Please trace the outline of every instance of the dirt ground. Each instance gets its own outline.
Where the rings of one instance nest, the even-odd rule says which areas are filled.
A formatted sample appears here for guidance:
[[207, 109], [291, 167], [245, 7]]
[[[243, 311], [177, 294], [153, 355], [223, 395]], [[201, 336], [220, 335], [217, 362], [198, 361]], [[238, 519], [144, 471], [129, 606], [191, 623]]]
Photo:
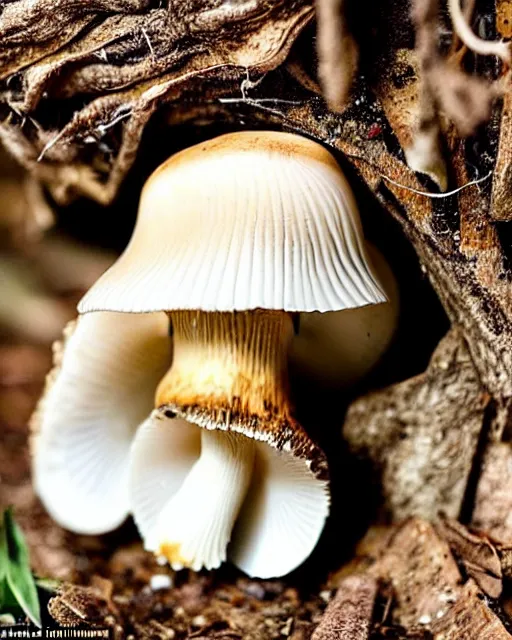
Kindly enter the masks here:
[[114, 638], [225, 638], [255, 640], [282, 638], [322, 640], [341, 639], [417, 638], [494, 640], [509, 638], [512, 605], [508, 595], [511, 550], [494, 545], [483, 536], [474, 535], [457, 522], [441, 521], [435, 526], [414, 518], [397, 527], [373, 527], [361, 541], [353, 559], [336, 571], [321, 576], [310, 566], [283, 580], [251, 580], [228, 565], [216, 572], [176, 572], [157, 564], [151, 555], [143, 550], [132, 522], [127, 523], [118, 531], [103, 537], [75, 536], [55, 525], [32, 492], [27, 423], [50, 365], [51, 353], [45, 348], [20, 344], [0, 347], [0, 505], [13, 504], [16, 518], [25, 533], [30, 549], [33, 569], [38, 575], [62, 580], [57, 593], [41, 594], [46, 624], [108, 626]]

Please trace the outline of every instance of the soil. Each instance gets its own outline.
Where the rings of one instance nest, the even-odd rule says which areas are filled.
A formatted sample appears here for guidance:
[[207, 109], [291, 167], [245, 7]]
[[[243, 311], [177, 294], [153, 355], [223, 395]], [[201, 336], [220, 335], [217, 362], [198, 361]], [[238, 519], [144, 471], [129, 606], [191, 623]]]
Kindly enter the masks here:
[[311, 566], [283, 580], [251, 580], [228, 565], [215, 572], [175, 572], [157, 563], [151, 554], [144, 551], [131, 521], [114, 533], [102, 537], [72, 535], [54, 524], [36, 497], [31, 486], [27, 423], [41, 389], [52, 357], [48, 349], [19, 344], [0, 347], [0, 420], [2, 436], [0, 444], [0, 505], [12, 504], [30, 548], [33, 571], [40, 576], [60, 579], [60, 586], [52, 594], [40, 589], [46, 625], [109, 627], [114, 638], [148, 638], [177, 639], [224, 638], [256, 640], [282, 638], [322, 640], [341, 639], [418, 638], [492, 640], [509, 638], [511, 602], [508, 597], [511, 550], [493, 543], [484, 536], [474, 534], [457, 522], [446, 520], [433, 525], [419, 519], [409, 519], [399, 526], [370, 528], [350, 562], [320, 579]]

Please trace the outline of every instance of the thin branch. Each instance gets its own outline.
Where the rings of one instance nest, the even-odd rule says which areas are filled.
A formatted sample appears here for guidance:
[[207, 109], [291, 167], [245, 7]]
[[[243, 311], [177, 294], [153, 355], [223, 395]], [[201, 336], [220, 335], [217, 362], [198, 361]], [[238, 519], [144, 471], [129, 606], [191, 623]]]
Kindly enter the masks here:
[[431, 198], [443, 199], [454, 195], [471, 186], [479, 184], [485, 181], [491, 177], [493, 172], [491, 170], [488, 174], [481, 178], [469, 182], [451, 191], [442, 193], [435, 193], [418, 190], [399, 183], [383, 174], [380, 174], [382, 179], [396, 186], [413, 193]]
[[330, 108], [336, 111], [341, 111], [346, 105], [353, 82], [358, 60], [358, 54], [357, 47], [348, 27], [345, 12], [345, 6], [346, 0], [316, 0], [317, 30], [317, 48], [319, 60], [319, 73], [325, 97]]
[[455, 32], [462, 42], [471, 50], [477, 54], [484, 55], [495, 55], [503, 61], [506, 65], [510, 66], [511, 62], [511, 51], [509, 43], [498, 41], [487, 41], [480, 38], [474, 33], [466, 20], [460, 5], [460, 0], [449, 0], [448, 5], [451, 18]]

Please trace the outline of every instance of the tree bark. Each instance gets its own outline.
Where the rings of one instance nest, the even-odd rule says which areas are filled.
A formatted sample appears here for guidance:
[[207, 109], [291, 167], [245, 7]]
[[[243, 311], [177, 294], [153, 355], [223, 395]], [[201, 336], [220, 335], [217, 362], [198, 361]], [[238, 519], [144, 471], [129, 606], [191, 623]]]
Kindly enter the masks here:
[[[165, 126], [206, 120], [238, 126], [274, 127], [312, 137], [335, 151], [402, 229], [452, 323], [423, 374], [357, 398], [348, 410], [342, 433], [352, 452], [367, 459], [378, 473], [386, 517], [397, 522], [413, 516], [435, 521], [440, 513], [470, 523], [483, 532], [481, 536], [440, 523], [438, 531], [424, 520], [413, 519], [384, 537], [380, 551], [372, 556], [375, 567], [353, 582], [339, 582], [340, 594], [314, 638], [333, 637], [334, 631], [360, 637], [509, 638], [504, 617], [485, 600], [500, 597], [502, 576], [510, 576], [512, 538], [511, 411], [512, 401], [511, 172], [512, 125], [510, 80], [505, 76], [502, 100], [496, 100], [489, 118], [471, 138], [462, 139], [448, 118], [450, 106], [429, 74], [428, 48], [418, 34], [427, 26], [415, 12], [416, 36], [407, 0], [384, 0], [340, 23], [351, 44], [358, 42], [360, 65], [349, 104], [341, 112], [329, 110], [318, 88], [312, 24], [315, 8], [310, 0], [249, 0], [236, 4], [213, 0], [169, 0], [166, 7], [150, 0], [103, 1], [45, 0], [0, 0], [0, 137], [17, 159], [45, 184], [60, 204], [84, 194], [106, 205], [115, 198], [138, 153], [142, 137], [155, 114], [164, 115]], [[462, 67], [489, 82], [504, 78], [496, 60], [472, 56], [454, 36], [450, 50], [445, 41], [439, 49], [445, 77], [464, 81]], [[435, 136], [440, 145], [433, 165], [416, 174], [405, 161], [424, 122], [426, 99], [434, 100]], [[488, 38], [511, 37], [512, 14], [509, 0], [476, 2], [475, 20]], [[323, 64], [321, 81], [329, 86], [331, 103], [343, 102], [349, 77], [339, 78], [339, 58]], [[374, 606], [386, 591], [384, 584], [391, 584], [394, 626], [404, 628], [402, 636], [386, 636], [385, 621], [376, 622]], [[462, 98], [452, 119], [460, 126], [475, 117]], [[365, 612], [349, 617], [353, 599], [359, 599]], [[322, 3], [323, 16], [346, 3]], [[319, 33], [323, 54], [329, 51], [323, 31]], [[437, 185], [447, 182], [448, 192], [440, 192]], [[59, 23], [51, 18], [58, 8]]]

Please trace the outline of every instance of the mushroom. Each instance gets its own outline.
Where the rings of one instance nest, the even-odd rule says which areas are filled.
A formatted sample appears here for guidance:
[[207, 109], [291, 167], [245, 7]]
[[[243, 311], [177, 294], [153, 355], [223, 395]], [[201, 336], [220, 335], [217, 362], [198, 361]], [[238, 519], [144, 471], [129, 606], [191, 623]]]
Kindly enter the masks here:
[[130, 512], [128, 485], [129, 449], [136, 429], [152, 409], [155, 388], [171, 361], [168, 320], [163, 314], [136, 315], [106, 312], [86, 315], [68, 324], [64, 332], [64, 341], [54, 344], [54, 367], [47, 378], [46, 389], [31, 420], [34, 487], [50, 514], [60, 525], [77, 533], [96, 534], [107, 532], [119, 526]]
[[165, 557], [174, 568], [215, 568], [228, 557], [249, 575], [260, 577], [281, 576], [301, 564], [316, 545], [329, 511], [329, 487], [326, 457], [298, 422], [289, 396], [288, 363], [298, 318], [372, 305], [386, 306], [386, 297], [366, 252], [359, 216], [347, 182], [333, 157], [321, 145], [291, 134], [268, 132], [244, 132], [225, 135], [178, 153], [156, 170], [144, 187], [134, 234], [123, 255], [95, 284], [79, 305], [80, 322], [106, 313], [116, 317], [168, 317], [172, 329], [173, 361], [155, 392], [155, 408], [138, 429], [131, 446], [128, 485], [131, 509], [147, 549]]
[[388, 348], [394, 334], [398, 319], [399, 305], [398, 287], [394, 276], [384, 257], [375, 247], [368, 243], [368, 252], [388, 299], [386, 303], [376, 304], [325, 313], [313, 312], [300, 315], [297, 334], [292, 342], [290, 353], [290, 367], [294, 374], [327, 388], [336, 389], [353, 385], [372, 369]]

